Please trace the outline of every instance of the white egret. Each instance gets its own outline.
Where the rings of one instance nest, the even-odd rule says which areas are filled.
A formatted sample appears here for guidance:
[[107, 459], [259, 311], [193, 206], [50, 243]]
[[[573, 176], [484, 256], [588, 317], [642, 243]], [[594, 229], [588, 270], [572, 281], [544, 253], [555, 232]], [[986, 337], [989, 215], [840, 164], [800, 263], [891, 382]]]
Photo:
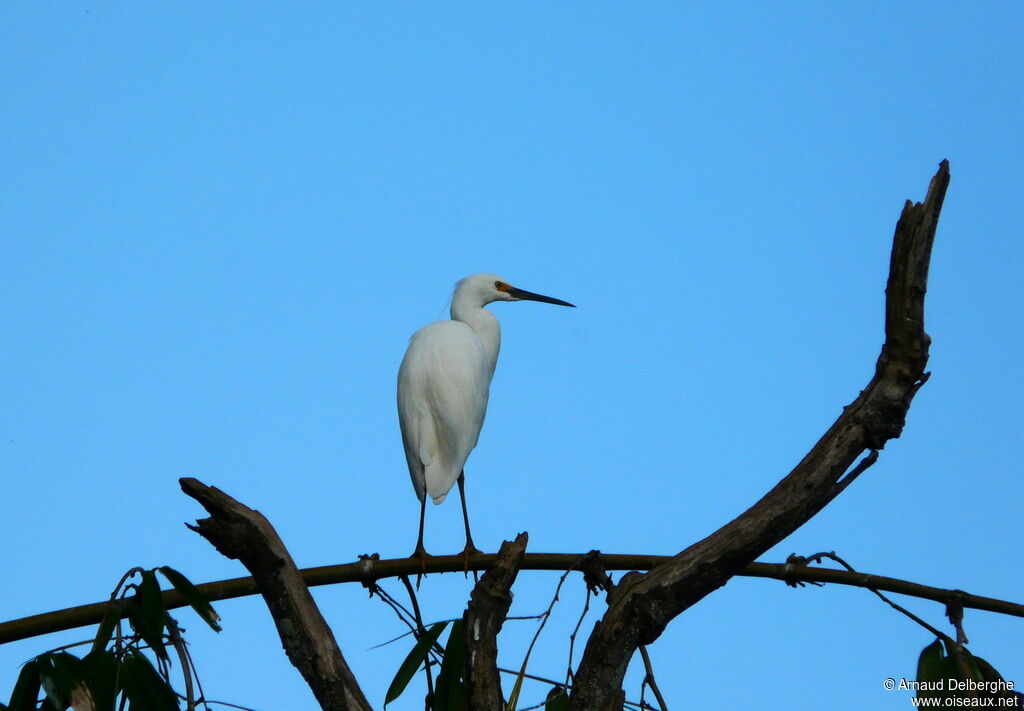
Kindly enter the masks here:
[[490, 386], [500, 347], [500, 327], [497, 318], [483, 307], [491, 302], [530, 300], [572, 307], [568, 302], [515, 288], [498, 275], [483, 273], [468, 276], [457, 283], [451, 302], [451, 319], [428, 324], [413, 335], [399, 370], [397, 400], [400, 425], [409, 471], [416, 494], [421, 504], [418, 541], [413, 556], [425, 561], [427, 554], [423, 545], [423, 537], [426, 497], [430, 496], [436, 505], [442, 503], [453, 485], [458, 482], [466, 534], [465, 558], [480, 551], [473, 546], [464, 494], [464, 464], [477, 443], [486, 412]]

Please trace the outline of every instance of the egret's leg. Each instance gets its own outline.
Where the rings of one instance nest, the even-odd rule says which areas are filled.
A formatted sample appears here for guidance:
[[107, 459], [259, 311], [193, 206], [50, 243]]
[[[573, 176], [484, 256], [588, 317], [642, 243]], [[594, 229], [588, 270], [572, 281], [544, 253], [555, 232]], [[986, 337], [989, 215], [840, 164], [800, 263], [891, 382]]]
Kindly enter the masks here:
[[418, 542], [415, 549], [411, 557], [420, 559], [421, 565], [421, 575], [425, 574], [426, 560], [430, 556], [426, 551], [423, 544], [424, 525], [426, 502], [426, 494], [421, 499], [421, 508], [420, 512]]
[[[464, 470], [458, 478], [458, 484], [463, 513], [466, 536], [466, 545], [463, 552], [464, 564], [464, 572], [468, 573], [468, 556], [482, 553], [473, 543], [471, 535], [464, 491]], [[474, 570], [474, 578], [477, 579], [477, 574]]]

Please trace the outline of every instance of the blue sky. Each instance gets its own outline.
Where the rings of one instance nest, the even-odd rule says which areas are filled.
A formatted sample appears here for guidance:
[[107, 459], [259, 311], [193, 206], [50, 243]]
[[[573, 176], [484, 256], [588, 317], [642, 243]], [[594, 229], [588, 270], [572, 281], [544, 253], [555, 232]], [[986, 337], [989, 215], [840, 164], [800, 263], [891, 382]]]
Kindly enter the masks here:
[[[504, 338], [483, 435], [465, 470], [476, 543], [489, 551], [526, 529], [534, 551], [676, 552], [736, 516], [787, 472], [869, 380], [882, 339], [883, 292], [893, 229], [905, 198], [921, 200], [940, 159], [949, 158], [953, 177], [935, 246], [927, 308], [933, 377], [916, 398], [904, 435], [840, 499], [762, 559], [834, 549], [862, 570], [1019, 601], [1024, 599], [1020, 521], [1022, 290], [1024, 8], [1018, 3], [296, 3], [10, 2], [0, 7], [0, 327], [0, 474], [3, 478], [0, 619], [103, 599], [128, 567], [172, 564], [198, 582], [244, 574], [181, 524], [201, 512], [176, 486], [179, 476], [197, 476], [267, 514], [301, 566], [346, 562], [365, 552], [404, 557], [413, 547], [418, 506], [406, 473], [394, 404], [395, 377], [409, 334], [446, 313], [452, 283], [471, 272], [496, 271], [518, 286], [572, 301], [576, 311], [531, 303], [494, 305]], [[908, 708], [907, 694], [882, 690], [885, 677], [911, 677], [928, 635], [860, 589], [792, 589], [773, 581], [737, 579], [679, 618], [649, 651], [670, 705], [704, 710], [756, 703], [759, 707]], [[261, 709], [314, 709], [315, 701], [286, 659], [259, 599], [218, 604], [225, 630], [217, 636], [184, 614], [208, 696]], [[385, 608], [356, 585], [315, 592], [353, 668], [377, 707], [407, 645], [368, 649], [402, 631]], [[973, 650], [1023, 684], [1022, 620], [970, 611], [965, 619]], [[530, 671], [560, 679], [583, 592], [573, 581], [531, 661]], [[80, 631], [0, 646], [0, 698], [10, 692], [19, 664], [41, 650], [89, 636]], [[433, 620], [461, 614], [470, 584], [445, 575], [424, 584], [424, 613]], [[451, 553], [462, 546], [459, 507], [454, 499], [427, 512], [427, 549]], [[523, 573], [512, 614], [535, 614], [546, 608], [557, 576]], [[534, 623], [508, 623], [503, 663], [518, 667]], [[941, 626], [942, 608], [909, 600], [908, 606]], [[626, 691], [636, 700], [641, 676], [633, 668]], [[541, 701], [543, 687], [528, 687], [523, 702]], [[412, 695], [394, 708], [420, 708]]]

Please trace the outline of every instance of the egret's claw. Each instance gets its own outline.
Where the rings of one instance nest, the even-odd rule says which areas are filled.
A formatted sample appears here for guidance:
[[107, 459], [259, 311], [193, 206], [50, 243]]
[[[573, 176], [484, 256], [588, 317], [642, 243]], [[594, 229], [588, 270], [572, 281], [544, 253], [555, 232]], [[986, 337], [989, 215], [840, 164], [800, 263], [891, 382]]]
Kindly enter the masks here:
[[[469, 557], [473, 555], [478, 555], [484, 552], [478, 549], [469, 541], [466, 545], [461, 555], [462, 555], [464, 563], [464, 575], [468, 578], [469, 566]], [[478, 575], [476, 570], [473, 571], [475, 581], [479, 580]]]
[[419, 573], [417, 573], [416, 585], [416, 589], [418, 589], [422, 578], [426, 573], [426, 564], [428, 559], [434, 557], [427, 553], [421, 542], [411, 555], [410, 558], [418, 558], [421, 564]]

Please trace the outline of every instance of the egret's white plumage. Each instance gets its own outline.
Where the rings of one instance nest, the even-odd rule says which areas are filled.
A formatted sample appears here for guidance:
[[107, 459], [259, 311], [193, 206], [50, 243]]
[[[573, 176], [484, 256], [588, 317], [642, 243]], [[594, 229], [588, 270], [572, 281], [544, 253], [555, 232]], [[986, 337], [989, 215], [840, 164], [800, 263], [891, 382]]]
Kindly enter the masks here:
[[460, 474], [470, 453], [477, 443], [485, 415], [493, 366], [486, 349], [477, 333], [465, 323], [452, 320], [429, 324], [413, 336], [399, 372], [398, 406], [404, 447], [411, 477], [417, 496], [422, 499], [425, 492], [437, 505], [442, 502]]
[[[398, 411], [402, 437], [410, 475], [417, 495], [423, 505], [427, 495], [440, 505], [461, 475], [467, 458], [476, 445], [486, 413], [490, 386], [500, 348], [500, 328], [497, 318], [483, 307], [495, 301], [532, 300], [571, 306], [566, 302], [517, 289], [497, 275], [484, 273], [466, 277], [457, 283], [451, 305], [451, 320], [435, 322], [417, 331], [412, 337], [398, 374]], [[420, 537], [416, 552], [422, 553], [423, 511], [421, 507]], [[467, 551], [473, 547], [466, 515]]]

